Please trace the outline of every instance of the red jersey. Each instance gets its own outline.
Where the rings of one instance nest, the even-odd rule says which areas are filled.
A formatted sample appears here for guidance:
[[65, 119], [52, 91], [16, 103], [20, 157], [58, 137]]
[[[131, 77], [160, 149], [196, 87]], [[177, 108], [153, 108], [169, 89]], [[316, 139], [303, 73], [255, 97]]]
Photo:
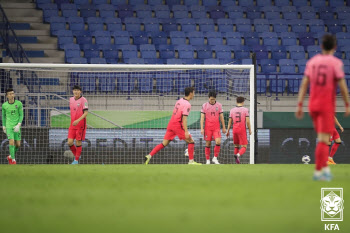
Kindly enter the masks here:
[[171, 118], [168, 124], [168, 129], [171, 128], [171, 129], [180, 127], [183, 128], [182, 120], [183, 116], [188, 116], [190, 112], [191, 108], [191, 105], [189, 101], [184, 98], [180, 98], [176, 103], [174, 107], [173, 113]]
[[70, 100], [70, 107], [71, 121], [70, 128], [75, 129], [79, 129], [86, 128], [86, 118], [82, 120], [75, 126], [72, 125], [74, 121], [78, 119], [84, 114], [84, 110], [88, 110], [88, 104], [87, 100], [83, 97], [81, 96], [80, 98], [76, 100], [74, 97], [71, 97]]
[[210, 102], [207, 102], [202, 105], [201, 113], [205, 114], [205, 129], [210, 130], [220, 129], [220, 124], [219, 117], [221, 113], [223, 113], [222, 105], [218, 102], [215, 102], [215, 104], [210, 104]]
[[304, 75], [309, 78], [310, 82], [310, 89], [309, 112], [335, 112], [335, 100], [337, 84], [338, 81], [345, 76], [343, 69], [343, 62], [337, 58], [332, 55], [328, 55], [318, 54], [312, 58], [307, 62], [305, 70]]
[[249, 117], [249, 112], [247, 108], [240, 106], [238, 106], [231, 109], [229, 117], [232, 119], [233, 124], [232, 129], [233, 129], [233, 133], [237, 133], [237, 132], [241, 133], [242, 132], [246, 132], [246, 117]]

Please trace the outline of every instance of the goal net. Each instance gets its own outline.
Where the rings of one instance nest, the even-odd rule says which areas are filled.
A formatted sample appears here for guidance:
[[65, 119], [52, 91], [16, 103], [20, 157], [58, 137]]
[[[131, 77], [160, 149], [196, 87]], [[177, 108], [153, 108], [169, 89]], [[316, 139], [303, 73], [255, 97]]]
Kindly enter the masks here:
[[[22, 125], [22, 146], [16, 154], [16, 161], [23, 164], [70, 163], [73, 159], [62, 155], [68, 150], [67, 141], [68, 129], [70, 122], [69, 99], [72, 95], [72, 87], [79, 84], [82, 88], [83, 96], [88, 100], [89, 112], [87, 119], [87, 131], [80, 160], [84, 164], [141, 164], [145, 155], [149, 153], [153, 147], [162, 142], [164, 135], [176, 101], [184, 96], [184, 87], [195, 86], [195, 96], [191, 103], [192, 107], [188, 120], [188, 128], [195, 142], [195, 161], [205, 162], [205, 142], [200, 131], [200, 112], [202, 104], [208, 101], [208, 92], [214, 89], [217, 93], [216, 100], [223, 105], [225, 123], [227, 127], [230, 109], [236, 106], [236, 96], [242, 96], [246, 98], [245, 105], [250, 111], [250, 119], [252, 130], [252, 135], [247, 134], [249, 143], [246, 154], [241, 159], [241, 163], [254, 163], [254, 98], [254, 65], [85, 65], [63, 64], [0, 64], [2, 85], [0, 96], [3, 104], [6, 100], [5, 89], [9, 87], [13, 88], [17, 99], [23, 102], [24, 110], [24, 119]], [[183, 164], [188, 162], [188, 158], [184, 154], [187, 144], [176, 139], [152, 159], [152, 163], [175, 164]], [[219, 157], [220, 163], [229, 164], [234, 162], [234, 149], [231, 126], [230, 139], [222, 133], [221, 151]], [[5, 159], [8, 154], [8, 142], [6, 135], [1, 133], [1, 163], [7, 163]], [[215, 142], [212, 142], [211, 157], [213, 157]]]

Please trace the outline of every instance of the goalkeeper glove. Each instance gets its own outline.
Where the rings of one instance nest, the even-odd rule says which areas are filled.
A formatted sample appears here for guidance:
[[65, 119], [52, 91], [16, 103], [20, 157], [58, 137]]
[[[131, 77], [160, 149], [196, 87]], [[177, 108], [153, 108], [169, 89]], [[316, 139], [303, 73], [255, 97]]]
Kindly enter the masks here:
[[15, 130], [13, 131], [17, 133], [18, 132], [19, 132], [21, 124], [22, 123], [18, 123], [13, 129]]
[[3, 131], [6, 135], [6, 128], [7, 127], [3, 126]]

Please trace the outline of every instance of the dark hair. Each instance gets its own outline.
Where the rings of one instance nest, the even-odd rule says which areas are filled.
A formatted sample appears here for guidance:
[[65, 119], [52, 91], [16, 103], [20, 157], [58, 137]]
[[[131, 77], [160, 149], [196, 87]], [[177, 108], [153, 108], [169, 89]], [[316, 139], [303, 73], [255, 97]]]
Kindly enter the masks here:
[[324, 50], [329, 51], [335, 48], [336, 46], [336, 37], [333, 35], [329, 34], [325, 34], [322, 38], [322, 45]]
[[78, 90], [82, 91], [81, 87], [78, 85], [74, 85], [73, 88], [73, 90]]
[[238, 102], [236, 103], [242, 103], [246, 100], [245, 99], [244, 97], [239, 97], [241, 96], [237, 97], [236, 101]]
[[14, 91], [13, 88], [9, 88], [6, 90], [6, 94], [7, 96], [8, 92], [10, 92]]
[[185, 96], [189, 96], [191, 92], [192, 93], [193, 93], [195, 89], [194, 87], [186, 87], [184, 91], [185, 91]]
[[212, 97], [216, 98], [217, 94], [215, 91], [210, 91], [208, 95], [209, 98]]

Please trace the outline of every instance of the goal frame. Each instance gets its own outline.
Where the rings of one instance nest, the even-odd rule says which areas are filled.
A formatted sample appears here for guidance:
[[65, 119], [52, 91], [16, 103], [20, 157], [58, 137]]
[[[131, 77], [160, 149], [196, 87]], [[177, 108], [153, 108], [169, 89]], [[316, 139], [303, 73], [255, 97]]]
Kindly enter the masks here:
[[153, 71], [162, 70], [166, 71], [177, 70], [188, 70], [211, 69], [244, 69], [249, 70], [249, 79], [250, 101], [249, 112], [250, 110], [250, 120], [252, 132], [250, 136], [250, 164], [255, 164], [255, 153], [257, 149], [255, 141], [256, 127], [256, 120], [255, 110], [256, 102], [255, 69], [255, 65], [235, 65], [231, 64], [219, 65], [177, 65], [173, 64], [165, 65], [139, 64], [61, 64], [39, 63], [0, 63], [0, 69], [29, 69], [32, 71], [43, 71], [46, 69], [51, 71], [56, 69], [57, 70], [77, 72], [104, 72], [120, 70], [124, 71]]

